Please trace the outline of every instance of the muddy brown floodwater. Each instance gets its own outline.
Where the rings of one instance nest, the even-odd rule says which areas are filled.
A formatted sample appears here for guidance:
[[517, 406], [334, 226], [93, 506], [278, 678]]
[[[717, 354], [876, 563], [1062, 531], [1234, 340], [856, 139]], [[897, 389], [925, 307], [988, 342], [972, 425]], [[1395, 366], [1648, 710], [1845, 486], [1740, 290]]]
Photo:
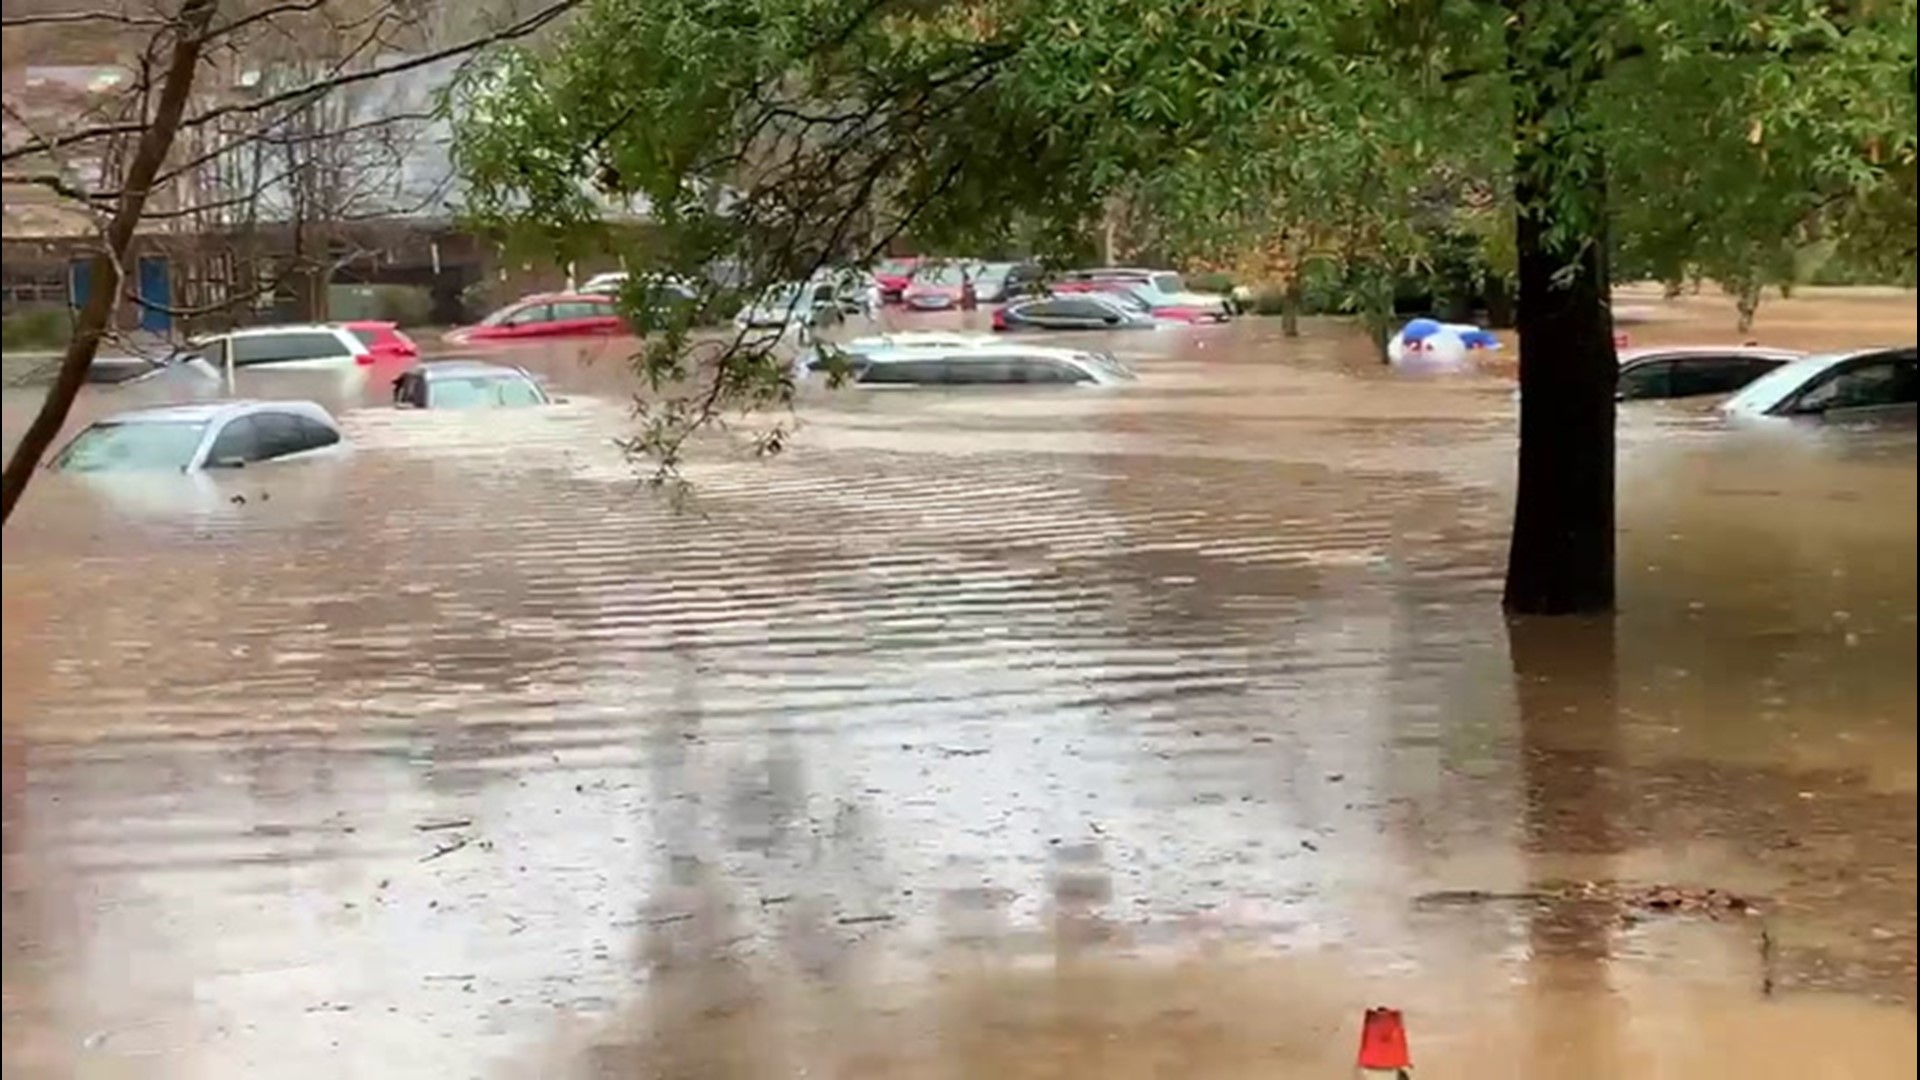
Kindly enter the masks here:
[[[616, 366], [531, 357], [575, 397], [545, 412], [486, 417], [348, 410], [355, 455], [341, 463], [109, 485], [45, 476], [4, 535], [5, 1067], [8, 1077], [1302, 1078], [1348, 1076], [1365, 1007], [1403, 1008], [1421, 1077], [1898, 1077], [1915, 1075], [1915, 440], [1908, 430], [1729, 430], [1691, 404], [1622, 410], [1622, 607], [1617, 621], [1506, 626], [1497, 608], [1512, 459], [1512, 385], [1500, 372], [1409, 380], [1375, 368], [1337, 326], [1285, 342], [1266, 321], [1113, 339], [1144, 375], [1122, 391], [810, 394], [793, 452], [769, 462], [706, 454], [685, 512], [638, 488], [610, 439], [624, 428]], [[1763, 308], [1760, 339], [1813, 346], [1912, 340], [1913, 295], [1814, 294]], [[1636, 343], [1733, 338], [1725, 303], [1647, 299]], [[259, 384], [351, 403], [363, 390]], [[8, 399], [10, 437], [30, 402]]]

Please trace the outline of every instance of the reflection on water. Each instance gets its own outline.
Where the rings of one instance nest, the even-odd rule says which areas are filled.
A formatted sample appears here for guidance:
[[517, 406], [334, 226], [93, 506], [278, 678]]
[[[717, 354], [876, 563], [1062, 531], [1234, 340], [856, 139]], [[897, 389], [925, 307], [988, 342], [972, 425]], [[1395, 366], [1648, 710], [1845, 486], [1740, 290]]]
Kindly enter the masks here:
[[[1496, 607], [1511, 462], [1511, 390], [1501, 373], [1395, 380], [1330, 327], [1294, 343], [1255, 323], [1116, 340], [1144, 378], [1117, 394], [809, 393], [797, 450], [770, 463], [714, 456], [696, 469], [695, 513], [674, 513], [637, 488], [611, 440], [625, 424], [618, 366], [527, 357], [574, 398], [562, 407], [477, 417], [387, 410], [380, 381], [328, 389], [357, 451], [342, 461], [114, 487], [47, 476], [5, 534], [5, 1051], [10, 1075], [921, 1077], [1343, 1075], [1365, 1005], [1405, 1007], [1423, 1076], [1911, 1076], [1914, 1068], [1914, 446], [1911, 433], [1728, 433], [1689, 406], [1625, 410], [1622, 455], [1622, 615], [1610, 623], [1506, 626]], [[1653, 913], [1624, 898], [1653, 883], [1720, 888], [1762, 901], [1764, 916], [1714, 919]], [[1780, 309], [1811, 345], [1838, 332], [1805, 303]], [[1872, 308], [1889, 328], [1914, 317], [1908, 297]]]

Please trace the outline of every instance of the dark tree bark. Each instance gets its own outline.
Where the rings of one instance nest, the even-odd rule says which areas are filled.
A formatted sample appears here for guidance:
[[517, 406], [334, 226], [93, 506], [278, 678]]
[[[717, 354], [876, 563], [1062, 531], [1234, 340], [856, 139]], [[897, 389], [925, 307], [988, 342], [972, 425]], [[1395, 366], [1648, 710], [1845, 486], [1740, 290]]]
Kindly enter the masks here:
[[1510, 81], [1516, 88], [1515, 143], [1521, 403], [1518, 490], [1503, 601], [1515, 614], [1558, 615], [1608, 612], [1615, 603], [1615, 397], [1618, 363], [1613, 344], [1605, 233], [1606, 187], [1597, 153], [1583, 141], [1582, 118], [1592, 31], [1603, 9], [1598, 0], [1508, 0]]
[[120, 195], [104, 235], [108, 257], [94, 260], [88, 300], [75, 319], [72, 337], [53, 385], [6, 466], [0, 496], [0, 524], [11, 516], [45, 453], [65, 423], [112, 318], [121, 293], [122, 273], [153, 182], [168, 156], [186, 106], [217, 0], [186, 0], [172, 24], [173, 44], [158, 99], [120, 184]]
[[1286, 281], [1282, 297], [1282, 332], [1284, 337], [1293, 338], [1300, 336], [1300, 319], [1303, 302], [1303, 289], [1301, 275], [1296, 267]]

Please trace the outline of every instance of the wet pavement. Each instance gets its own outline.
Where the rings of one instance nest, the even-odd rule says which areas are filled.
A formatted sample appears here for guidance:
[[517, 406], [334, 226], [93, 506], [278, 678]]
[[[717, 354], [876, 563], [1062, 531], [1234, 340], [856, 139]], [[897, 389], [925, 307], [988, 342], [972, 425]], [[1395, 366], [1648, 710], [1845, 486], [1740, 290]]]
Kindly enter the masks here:
[[[1308, 1077], [1349, 1075], [1361, 1011], [1382, 1002], [1405, 1009], [1421, 1077], [1890, 1077], [1915, 1075], [1915, 437], [1908, 431], [1728, 430], [1691, 402], [1622, 410], [1622, 611], [1617, 621], [1507, 625], [1497, 610], [1512, 455], [1512, 386], [1502, 371], [1414, 380], [1385, 373], [1334, 326], [1285, 342], [1268, 321], [1112, 338], [1143, 379], [1121, 392], [809, 393], [791, 453], [764, 462], [710, 448], [689, 471], [695, 497], [678, 512], [639, 485], [611, 440], [625, 428], [618, 363], [529, 356], [572, 400], [542, 412], [476, 418], [360, 408], [343, 416], [357, 450], [346, 462], [107, 486], [45, 476], [5, 533], [5, 1062], [8, 1077]], [[1909, 295], [1769, 304], [1756, 337], [1812, 347], [1912, 338]], [[1634, 343], [1732, 339], [1727, 304], [1656, 305]], [[273, 384], [247, 390], [376, 401], [378, 388]], [[89, 391], [89, 416], [126, 399]], [[9, 443], [27, 403], [8, 399]]]

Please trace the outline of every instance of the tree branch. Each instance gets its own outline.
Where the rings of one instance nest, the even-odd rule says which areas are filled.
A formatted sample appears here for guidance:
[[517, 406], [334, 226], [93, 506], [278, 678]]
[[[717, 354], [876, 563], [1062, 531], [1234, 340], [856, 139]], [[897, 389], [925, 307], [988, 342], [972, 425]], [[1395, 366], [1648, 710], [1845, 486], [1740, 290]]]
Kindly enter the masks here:
[[145, 128], [121, 186], [124, 193], [106, 229], [106, 259], [94, 263], [91, 295], [76, 319], [62, 366], [39, 411], [21, 439], [0, 478], [0, 524], [11, 517], [40, 462], [67, 419], [73, 403], [85, 381], [103, 333], [111, 322], [123, 277], [121, 266], [140, 222], [153, 181], [172, 146], [192, 90], [203, 42], [202, 35], [215, 14], [218, 0], [185, 0], [174, 26], [171, 55], [151, 125]]
[[[492, 45], [530, 35], [580, 4], [583, 0], [554, 0], [534, 14], [495, 31], [441, 49], [385, 64], [349, 72], [342, 72], [248, 102], [232, 103], [211, 108], [180, 121], [179, 128], [196, 128], [223, 117], [254, 114], [307, 97], [421, 68]], [[37, 139], [0, 153], [0, 162], [12, 161], [35, 154], [52, 152], [81, 143], [106, 137], [141, 133], [145, 125], [133, 122], [96, 125], [50, 139]]]

